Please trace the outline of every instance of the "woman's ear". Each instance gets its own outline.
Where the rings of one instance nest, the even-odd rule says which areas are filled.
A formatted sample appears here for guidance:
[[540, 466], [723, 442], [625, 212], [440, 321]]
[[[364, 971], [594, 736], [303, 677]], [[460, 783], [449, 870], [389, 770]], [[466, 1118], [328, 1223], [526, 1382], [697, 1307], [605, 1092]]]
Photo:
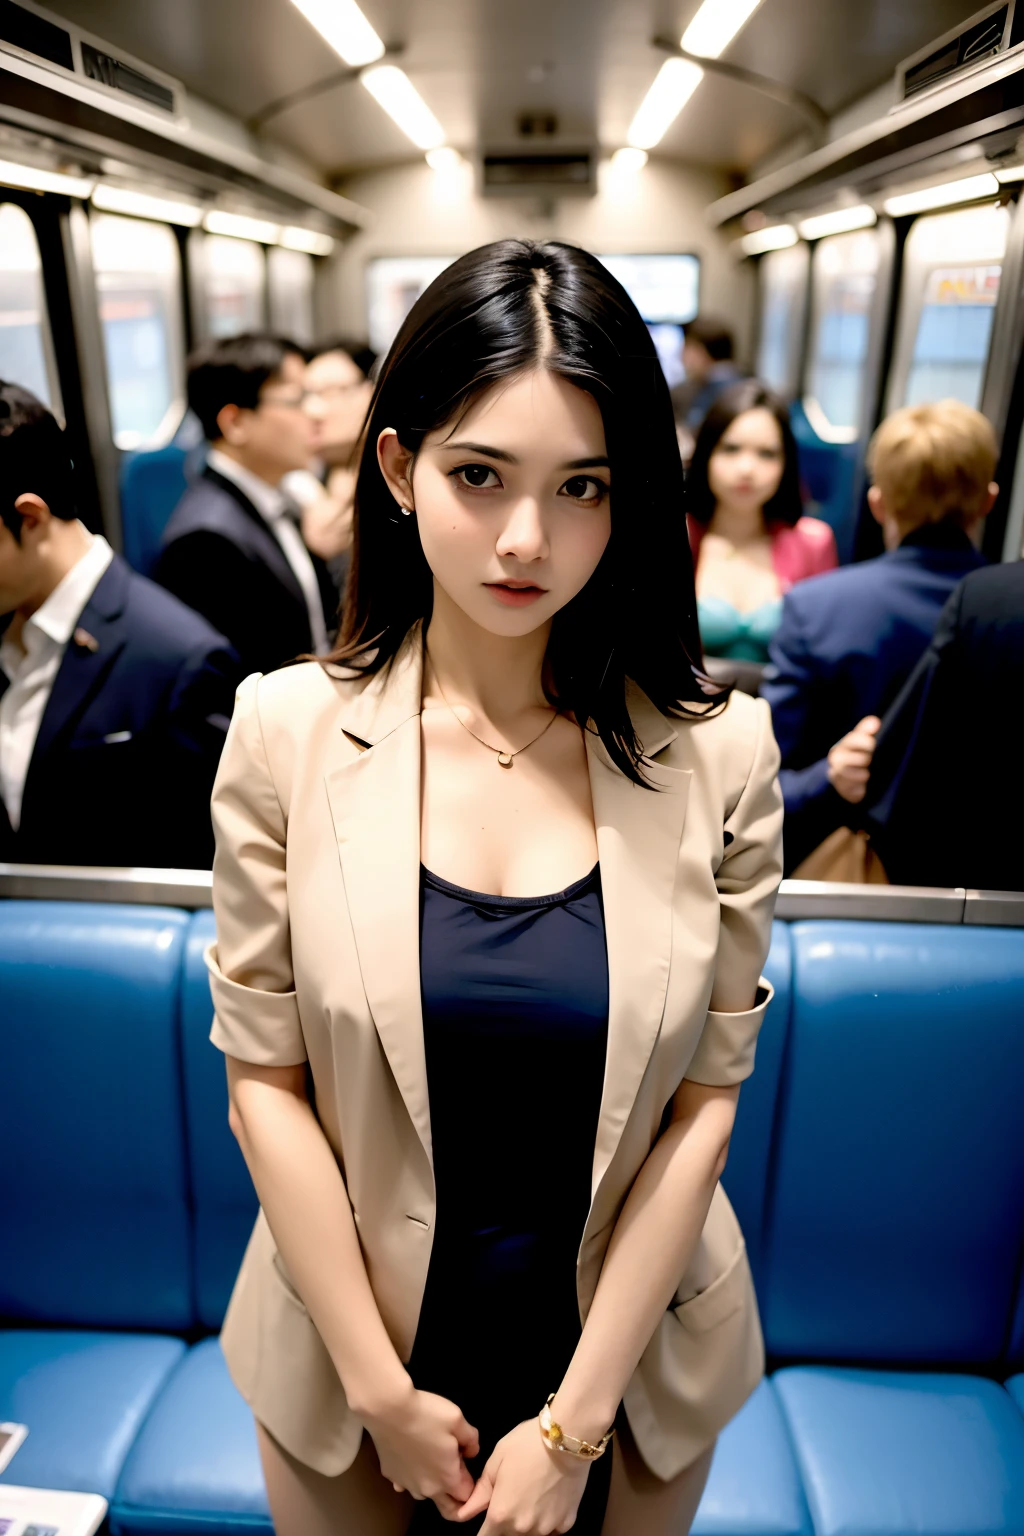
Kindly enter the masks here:
[[414, 510], [412, 479], [414, 453], [400, 444], [395, 429], [389, 428], [381, 432], [377, 441], [377, 457], [383, 475], [396, 502], [403, 511], [410, 512]]

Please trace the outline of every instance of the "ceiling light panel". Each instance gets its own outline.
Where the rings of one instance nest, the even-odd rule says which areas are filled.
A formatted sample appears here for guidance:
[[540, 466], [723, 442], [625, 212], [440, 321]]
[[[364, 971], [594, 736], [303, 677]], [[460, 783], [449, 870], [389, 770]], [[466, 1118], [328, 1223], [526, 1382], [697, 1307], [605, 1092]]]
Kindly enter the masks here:
[[894, 218], [974, 200], [997, 194], [999, 190], [999, 184], [995, 175], [989, 171], [981, 174], [887, 198], [884, 204], [885, 211]]
[[617, 173], [635, 174], [644, 168], [648, 160], [648, 155], [645, 149], [633, 147], [624, 147], [615, 151], [611, 158], [611, 165]]
[[701, 82], [704, 72], [699, 66], [689, 61], [673, 57], [665, 61], [638, 109], [627, 132], [628, 145], [633, 148], [649, 150], [659, 142]]
[[277, 242], [280, 232], [279, 226], [269, 221], [253, 217], [215, 210], [207, 213], [203, 221], [204, 227], [208, 232], [272, 245]]
[[808, 218], [800, 222], [798, 226], [800, 236], [807, 240], [814, 240], [834, 235], [872, 227], [878, 222], [876, 212], [871, 206], [864, 204], [837, 210]]
[[751, 232], [741, 238], [739, 243], [744, 256], [752, 256], [790, 247], [797, 243], [798, 237], [796, 229], [789, 224], [782, 224]]
[[196, 205], [172, 199], [168, 199], [109, 184], [100, 183], [93, 189], [92, 200], [93, 206], [105, 212], [122, 214], [190, 227], [198, 225], [202, 218], [202, 208]]
[[335, 242], [332, 237], [324, 233], [297, 226], [286, 226], [281, 230], [279, 240], [280, 246], [318, 256], [329, 256], [333, 250]]
[[385, 54], [385, 45], [354, 0], [291, 0], [294, 5], [341, 58], [353, 68], [375, 62]]
[[408, 138], [422, 150], [435, 149], [443, 143], [445, 135], [440, 124], [404, 71], [392, 65], [384, 65], [365, 71], [360, 81]]
[[681, 37], [681, 45], [686, 51], [717, 60], [760, 5], [761, 0], [705, 0]]
[[4, 161], [0, 161], [0, 184], [30, 190], [55, 193], [71, 197], [88, 198], [93, 186], [93, 181], [84, 177], [67, 175], [29, 166]]
[[1024, 164], [1001, 168], [995, 172], [997, 180], [1001, 183], [1008, 183], [1024, 181]]

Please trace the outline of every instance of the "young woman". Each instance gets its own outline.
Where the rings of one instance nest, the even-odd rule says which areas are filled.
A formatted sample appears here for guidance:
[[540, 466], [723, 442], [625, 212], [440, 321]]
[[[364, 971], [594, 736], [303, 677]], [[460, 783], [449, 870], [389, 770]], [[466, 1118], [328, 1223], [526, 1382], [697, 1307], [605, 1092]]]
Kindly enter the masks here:
[[648, 333], [623, 289], [592, 256], [565, 245], [504, 241], [462, 257], [417, 301], [377, 383], [358, 484], [352, 594], [334, 662], [304, 664], [242, 685], [215, 793], [217, 943], [208, 956], [216, 1009], [212, 1039], [226, 1053], [232, 1121], [263, 1206], [224, 1323], [223, 1344], [235, 1382], [252, 1406], [278, 1536], [379, 1536], [458, 1522], [487, 1536], [564, 1531], [640, 1536], [685, 1532], [700, 1498], [716, 1434], [759, 1381], [763, 1349], [742, 1236], [718, 1181], [768, 993], [759, 982], [781, 864], [777, 756], [764, 704], [722, 695], [701, 671], [691, 569], [677, 514], [681, 474], [667, 389]]
[[686, 503], [691, 547], [696, 568], [699, 623], [703, 644], [709, 655], [739, 662], [765, 663], [769, 643], [781, 617], [783, 595], [794, 583], [838, 565], [835, 540], [827, 523], [803, 515], [797, 451], [784, 402], [756, 380], [745, 380], [724, 391], [709, 411], [699, 431], [687, 477]]

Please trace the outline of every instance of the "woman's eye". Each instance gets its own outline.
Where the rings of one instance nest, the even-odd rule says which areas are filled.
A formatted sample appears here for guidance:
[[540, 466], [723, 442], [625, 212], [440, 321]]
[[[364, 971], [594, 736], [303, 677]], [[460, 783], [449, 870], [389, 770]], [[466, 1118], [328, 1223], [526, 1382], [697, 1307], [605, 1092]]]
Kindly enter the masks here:
[[488, 489], [500, 486], [500, 481], [495, 471], [489, 466], [482, 464], [467, 464], [459, 467], [451, 472], [452, 476], [458, 479], [461, 484], [471, 489]]
[[563, 492], [572, 499], [595, 505], [599, 504], [608, 493], [608, 487], [603, 481], [587, 476], [577, 476], [566, 482], [562, 488]]

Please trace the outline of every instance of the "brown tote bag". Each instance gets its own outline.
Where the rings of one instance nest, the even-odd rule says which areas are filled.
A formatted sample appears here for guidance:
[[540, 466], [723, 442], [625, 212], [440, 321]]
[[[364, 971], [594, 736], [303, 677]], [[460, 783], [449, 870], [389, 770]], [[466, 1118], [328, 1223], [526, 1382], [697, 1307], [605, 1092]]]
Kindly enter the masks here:
[[884, 885], [890, 883], [881, 860], [865, 831], [842, 827], [837, 829], [811, 852], [792, 873], [791, 878], [814, 881]]

